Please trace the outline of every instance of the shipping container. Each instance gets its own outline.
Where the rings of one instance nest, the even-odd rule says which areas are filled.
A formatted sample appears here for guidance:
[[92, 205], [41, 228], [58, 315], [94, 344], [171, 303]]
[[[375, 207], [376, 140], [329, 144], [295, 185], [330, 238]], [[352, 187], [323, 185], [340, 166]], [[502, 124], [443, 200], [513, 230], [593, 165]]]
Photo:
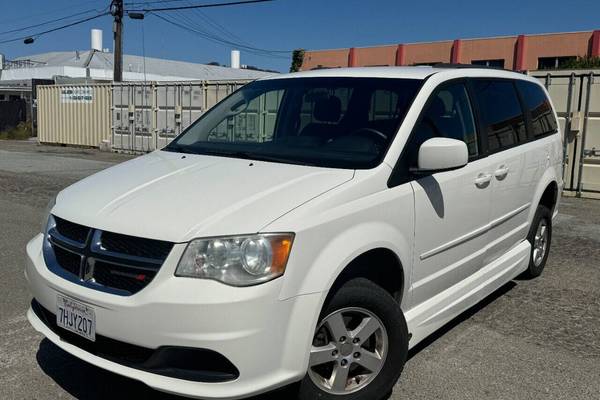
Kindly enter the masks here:
[[110, 140], [111, 134], [111, 85], [106, 84], [98, 85], [47, 85], [37, 86], [38, 139], [40, 143], [62, 144], [92, 147], [98, 147], [102, 141]]
[[541, 81], [548, 90], [556, 109], [564, 136], [563, 143], [565, 194], [588, 197], [600, 197], [600, 71], [562, 71], [558, 70], [542, 74], [536, 72], [531, 74]]

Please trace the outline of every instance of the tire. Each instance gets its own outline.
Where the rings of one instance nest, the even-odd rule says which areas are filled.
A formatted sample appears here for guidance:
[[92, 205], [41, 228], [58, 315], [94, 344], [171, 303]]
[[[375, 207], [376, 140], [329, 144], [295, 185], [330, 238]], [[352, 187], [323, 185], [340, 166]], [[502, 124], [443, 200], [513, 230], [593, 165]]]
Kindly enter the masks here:
[[[371, 281], [363, 278], [357, 278], [346, 283], [334, 294], [322, 310], [313, 343], [308, 373], [298, 385], [298, 400], [377, 400], [382, 399], [389, 394], [400, 375], [407, 358], [409, 338], [405, 318], [398, 304], [390, 294]], [[330, 388], [326, 388], [327, 384], [322, 378], [335, 368], [342, 368], [344, 361], [349, 375], [349, 380], [338, 379], [346, 386], [341, 393], [337, 384], [332, 384]], [[314, 349], [325, 349], [324, 344], [334, 351], [330, 353], [332, 358], [336, 352], [338, 358], [316, 365], [318, 359], [313, 363]], [[330, 327], [335, 325], [335, 321], [341, 321], [345, 330], [335, 329], [339, 332], [347, 332], [346, 341], [335, 338]], [[371, 368], [379, 371], [374, 373], [369, 369], [365, 369], [362, 364], [376, 366]], [[359, 337], [361, 332], [368, 338], [364, 340]], [[332, 371], [330, 381], [335, 382], [334, 375]], [[359, 375], [359, 379], [354, 379], [353, 374]], [[330, 357], [327, 353], [323, 352], [324, 357]], [[377, 330], [369, 335], [375, 326]], [[337, 393], [332, 393], [337, 387]], [[372, 359], [372, 355], [379, 356]]]
[[[544, 269], [549, 254], [552, 235], [552, 224], [551, 211], [546, 207], [542, 205], [539, 205], [534, 216], [530, 230], [527, 239], [531, 245], [531, 250], [529, 260], [529, 264], [527, 270], [523, 273], [521, 277], [527, 279], [532, 279], [538, 277]], [[542, 238], [540, 240], [541, 227], [545, 225], [545, 231], [541, 234]], [[541, 256], [538, 254], [542, 252]]]

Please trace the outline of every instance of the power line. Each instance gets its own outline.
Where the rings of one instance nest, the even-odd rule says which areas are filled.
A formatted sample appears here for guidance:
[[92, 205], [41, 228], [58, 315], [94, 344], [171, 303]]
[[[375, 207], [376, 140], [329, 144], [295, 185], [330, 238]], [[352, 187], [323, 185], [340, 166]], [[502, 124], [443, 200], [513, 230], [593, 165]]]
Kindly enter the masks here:
[[217, 44], [232, 47], [242, 48], [246, 51], [261, 56], [271, 56], [277, 58], [283, 58], [280, 54], [288, 52], [286, 51], [269, 50], [258, 48], [248, 43], [244, 43], [244, 41], [237, 41], [228, 39], [221, 36], [217, 33], [212, 32], [205, 29], [199, 24], [181, 11], [175, 11], [178, 17], [177, 21], [186, 28], [208, 40]]
[[82, 15], [87, 14], [93, 11], [98, 11], [94, 9], [89, 9], [84, 11], [51, 20], [28, 26], [0, 32], [0, 35], [22, 31], [23, 31], [42, 26], [65, 20], [78, 16]]
[[109, 14], [108, 12], [104, 12], [87, 18], [76, 21], [57, 27], [44, 31], [16, 38], [0, 41], [0, 44], [9, 43], [22, 40], [33, 37], [37, 37], [53, 32], [73, 26], [81, 24], [86, 22]]
[[[26, 15], [14, 17], [9, 18], [0, 20], [0, 23], [6, 23], [4, 22], [14, 23], [15, 21], [28, 20], [32, 18], [50, 15], [55, 15], [60, 13], [65, 10], [72, 10], [77, 8], [81, 8], [81, 6], [91, 3], [97, 3], [98, 0], [90, 0], [86, 1], [80, 2], [82, 4], [74, 5], [76, 6], [71, 5], [67, 7], [63, 7], [49, 11], [42, 12], [38, 13], [32, 13], [34, 14], [29, 13]], [[95, 9], [95, 11], [103, 11]]]
[[262, 56], [276, 58], [286, 59], [289, 57], [281, 55], [284, 53], [289, 53], [292, 51], [286, 50], [270, 50], [262, 49], [251, 46], [247, 46], [240, 43], [233, 42], [213, 35], [205, 31], [194, 28], [195, 27], [186, 26], [178, 22], [172, 20], [167, 17], [152, 13], [156, 17], [170, 24], [191, 32], [196, 34], [208, 40], [219, 44], [223, 44], [243, 49], [251, 53]]
[[238, 41], [243, 44], [253, 46], [253, 45], [234, 33], [229, 30], [224, 26], [215, 20], [211, 18], [205, 13], [198, 9], [192, 9], [192, 13], [196, 14], [202, 19], [210, 24], [230, 38], [235, 41]]
[[154, 1], [139, 1], [125, 2], [124, 5], [142, 5], [159, 4], [174, 3], [188, 1], [186, 0], [156, 0]]
[[186, 9], [207, 8], [211, 8], [218, 7], [239, 5], [261, 3], [275, 1], [273, 0], [246, 0], [244, 1], [223, 2], [219, 3], [203, 4], [187, 6], [170, 7], [158, 8], [148, 8], [142, 9], [128, 10], [128, 12], [148, 12], [165, 11], [182, 10]]

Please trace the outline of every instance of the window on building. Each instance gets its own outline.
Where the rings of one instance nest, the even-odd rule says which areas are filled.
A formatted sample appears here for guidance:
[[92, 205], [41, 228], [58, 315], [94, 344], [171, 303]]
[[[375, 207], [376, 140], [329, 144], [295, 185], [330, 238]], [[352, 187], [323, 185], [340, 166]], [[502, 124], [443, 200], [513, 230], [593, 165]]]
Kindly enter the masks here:
[[488, 148], [490, 152], [496, 152], [513, 146], [518, 143], [527, 141], [527, 136], [524, 115], [513, 82], [506, 80], [494, 80], [483, 79], [475, 81], [475, 88], [479, 101], [482, 117], [482, 134], [487, 134], [488, 142]]
[[444, 62], [440, 61], [437, 61], [433, 62], [429, 62], [415, 63], [412, 65], [417, 66], [434, 66], [438, 64], [442, 64]]
[[561, 68], [561, 66], [567, 62], [575, 60], [577, 56], [558, 56], [554, 57], [542, 57], [538, 58], [538, 70], [557, 69]]
[[5, 95], [4, 94], [0, 94], [0, 101], [4, 101], [5, 99]]
[[530, 115], [532, 126], [532, 135], [537, 138], [557, 131], [557, 123], [552, 110], [549, 100], [541, 87], [531, 82], [520, 81], [516, 84], [519, 90]]
[[411, 144], [411, 148], [416, 156], [417, 150], [422, 143], [428, 139], [436, 137], [446, 137], [464, 141], [468, 145], [469, 156], [473, 157], [478, 155], [477, 135], [471, 106], [465, 85], [461, 83], [445, 86], [438, 90], [431, 99], [427, 108], [415, 129], [414, 138]]
[[503, 59], [492, 59], [490, 60], [472, 60], [471, 63], [473, 65], [484, 66], [489, 67], [500, 68], [504, 68], [505, 66], [505, 60]]

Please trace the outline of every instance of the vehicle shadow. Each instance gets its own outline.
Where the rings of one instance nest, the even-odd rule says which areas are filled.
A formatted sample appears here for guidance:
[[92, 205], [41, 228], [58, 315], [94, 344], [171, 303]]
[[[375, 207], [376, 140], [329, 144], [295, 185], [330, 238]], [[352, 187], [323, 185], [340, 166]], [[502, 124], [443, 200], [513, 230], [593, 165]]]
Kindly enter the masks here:
[[[183, 400], [183, 397], [166, 394], [155, 390], [138, 381], [121, 376], [94, 366], [78, 359], [58, 347], [47, 339], [43, 339], [40, 344], [36, 355], [37, 361], [42, 370], [64, 390], [75, 398], [87, 400], [114, 399], [150, 399]], [[409, 361], [420, 352], [432, 344], [456, 326], [469, 319], [487, 306], [513, 289], [517, 284], [512, 280], [494, 292], [479, 303], [449, 322], [410, 351], [408, 357]], [[293, 399], [293, 387], [289, 386], [268, 394], [258, 396], [247, 400], [288, 400]]]

